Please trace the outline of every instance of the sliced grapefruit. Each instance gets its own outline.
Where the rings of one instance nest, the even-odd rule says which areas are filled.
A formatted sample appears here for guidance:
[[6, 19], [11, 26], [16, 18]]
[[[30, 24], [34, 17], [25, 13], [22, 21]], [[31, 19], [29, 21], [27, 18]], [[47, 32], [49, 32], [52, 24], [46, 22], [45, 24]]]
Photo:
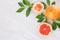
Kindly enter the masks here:
[[45, 12], [47, 17], [48, 18], [52, 20], [56, 20], [59, 16], [60, 18], [60, 8], [54, 5], [51, 5], [47, 7]]
[[43, 4], [41, 3], [35, 3], [33, 6], [33, 10], [38, 13], [41, 13], [44, 8]]
[[52, 28], [50, 24], [46, 23], [42, 23], [40, 26], [39, 31], [40, 35], [46, 37], [50, 35], [52, 31]]

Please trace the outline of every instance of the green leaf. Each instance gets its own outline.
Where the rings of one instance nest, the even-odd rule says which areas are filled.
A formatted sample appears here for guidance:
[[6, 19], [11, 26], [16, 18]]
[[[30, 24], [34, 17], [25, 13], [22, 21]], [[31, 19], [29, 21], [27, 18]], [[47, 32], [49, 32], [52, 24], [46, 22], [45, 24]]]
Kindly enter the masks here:
[[57, 18], [58, 21], [60, 21], [60, 18]]
[[53, 0], [52, 5], [55, 5], [57, 3], [54, 1]]
[[60, 17], [55, 20], [56, 23], [60, 23]]
[[26, 17], [28, 17], [30, 15], [31, 9], [33, 7], [29, 7], [26, 12]]
[[41, 22], [45, 19], [43, 18], [42, 18], [37, 21], [37, 22]]
[[32, 3], [30, 7], [32, 8], [34, 4]]
[[47, 4], [50, 5], [50, 0], [46, 0]]
[[42, 22], [45, 18], [45, 16], [42, 12], [41, 14], [36, 16], [36, 18], [39, 20], [36, 22]]
[[18, 2], [19, 6], [24, 7], [24, 6], [22, 2]]
[[59, 29], [60, 27], [60, 18], [56, 18], [58, 19], [55, 21]]
[[36, 16], [37, 19], [43, 18], [45, 16], [42, 12], [41, 14]]
[[22, 12], [24, 9], [25, 8], [20, 8], [15, 12]]
[[30, 6], [31, 5], [29, 1], [27, 0], [23, 0], [23, 3], [28, 6]]
[[57, 23], [58, 28], [60, 29], [60, 23]]
[[47, 5], [43, 2], [40, 2], [44, 5], [44, 9], [46, 9]]
[[60, 24], [57, 25], [60, 30]]
[[58, 29], [57, 28], [57, 24], [54, 22], [53, 21], [52, 28], [54, 30]]
[[60, 21], [55, 21], [55, 22], [59, 29], [60, 29]]

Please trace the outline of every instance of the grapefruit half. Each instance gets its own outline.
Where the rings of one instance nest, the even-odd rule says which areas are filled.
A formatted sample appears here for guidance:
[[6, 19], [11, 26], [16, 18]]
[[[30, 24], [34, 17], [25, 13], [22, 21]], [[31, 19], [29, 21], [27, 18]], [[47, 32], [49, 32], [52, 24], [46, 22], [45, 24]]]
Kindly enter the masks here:
[[35, 3], [33, 6], [33, 10], [38, 13], [41, 13], [43, 11], [44, 7], [42, 3]]
[[46, 37], [50, 35], [52, 31], [52, 26], [50, 24], [46, 23], [42, 23], [39, 28], [39, 31], [40, 35]]

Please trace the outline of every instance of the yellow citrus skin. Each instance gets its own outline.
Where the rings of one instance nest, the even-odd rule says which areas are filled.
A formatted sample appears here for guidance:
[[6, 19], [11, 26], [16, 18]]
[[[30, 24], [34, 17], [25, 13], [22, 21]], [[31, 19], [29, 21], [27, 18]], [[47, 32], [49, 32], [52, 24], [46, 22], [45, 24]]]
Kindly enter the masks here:
[[46, 17], [50, 19], [55, 20], [59, 17], [60, 17], [60, 8], [54, 5], [51, 5], [47, 7], [45, 11], [46, 15]]

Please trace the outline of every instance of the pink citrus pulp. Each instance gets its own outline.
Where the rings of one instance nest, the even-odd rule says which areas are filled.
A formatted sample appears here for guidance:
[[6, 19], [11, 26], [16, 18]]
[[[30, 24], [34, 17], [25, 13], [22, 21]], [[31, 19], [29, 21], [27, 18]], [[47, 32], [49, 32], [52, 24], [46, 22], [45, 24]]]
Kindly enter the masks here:
[[51, 34], [52, 30], [52, 28], [50, 24], [46, 23], [43, 23], [40, 25], [39, 32], [42, 36], [49, 36]]
[[43, 4], [41, 3], [35, 3], [33, 6], [33, 10], [38, 13], [41, 13], [44, 8]]

